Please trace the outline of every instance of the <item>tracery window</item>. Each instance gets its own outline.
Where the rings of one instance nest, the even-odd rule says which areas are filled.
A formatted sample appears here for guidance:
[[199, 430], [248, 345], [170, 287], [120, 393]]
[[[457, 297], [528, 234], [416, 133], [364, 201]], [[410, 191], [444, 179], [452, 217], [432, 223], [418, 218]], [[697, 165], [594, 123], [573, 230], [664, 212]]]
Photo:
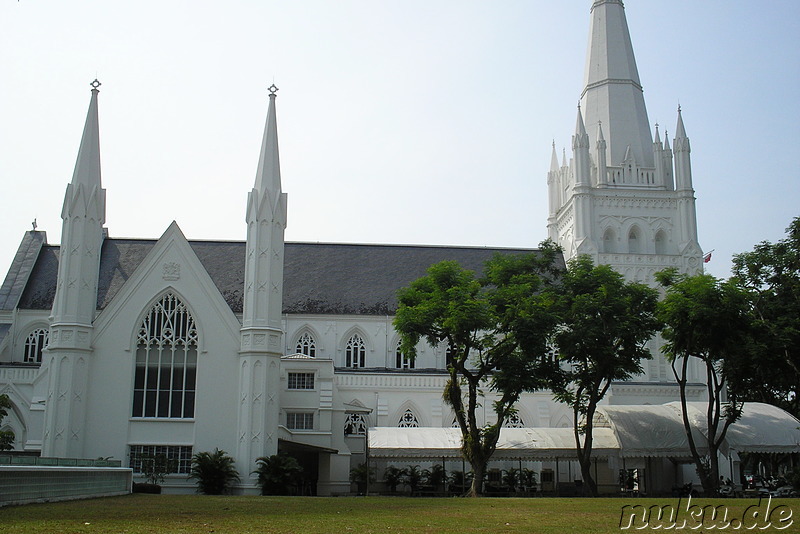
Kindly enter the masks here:
[[195, 322], [187, 307], [173, 293], [166, 293], [153, 307], [143, 321], [138, 333], [132, 417], [189, 418], [194, 416], [198, 334]]
[[418, 419], [410, 409], [407, 409], [400, 419], [398, 423], [398, 427], [403, 428], [416, 428], [420, 426]]
[[513, 414], [506, 418], [503, 426], [507, 428], [524, 428], [525, 426], [524, 421], [520, 418], [518, 414]]
[[40, 328], [33, 331], [26, 338], [24, 346], [24, 362], [29, 363], [42, 363], [42, 350], [48, 345], [49, 339], [49, 330]]
[[365, 359], [366, 351], [364, 342], [360, 335], [354, 333], [347, 342], [345, 353], [346, 353], [346, 367], [359, 368], [365, 367]]
[[306, 332], [298, 339], [296, 347], [296, 353], [303, 354], [312, 358], [315, 358], [316, 354], [316, 346], [314, 338], [307, 332]]
[[366, 435], [368, 425], [363, 414], [358, 414], [352, 413], [347, 415], [345, 420], [344, 431], [344, 435]]
[[395, 367], [399, 369], [415, 369], [415, 360], [402, 353], [401, 348], [401, 342], [398, 342], [396, 349], [395, 356]]

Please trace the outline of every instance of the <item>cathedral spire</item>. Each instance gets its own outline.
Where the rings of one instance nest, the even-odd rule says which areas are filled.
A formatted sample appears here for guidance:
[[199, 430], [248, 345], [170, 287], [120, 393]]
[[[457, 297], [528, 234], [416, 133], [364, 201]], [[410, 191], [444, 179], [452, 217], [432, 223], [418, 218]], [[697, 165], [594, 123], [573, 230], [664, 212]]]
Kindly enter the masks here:
[[104, 235], [103, 228], [105, 217], [105, 192], [101, 185], [99, 145], [98, 98], [100, 82], [95, 79], [91, 84], [92, 94], [72, 180], [67, 186], [62, 212], [62, 228], [58, 267], [58, 276], [52, 309], [47, 359], [43, 364], [48, 366], [48, 385], [42, 451], [46, 456], [83, 457], [86, 422], [85, 402], [81, 400], [85, 394], [88, 377], [87, 362], [92, 358], [93, 326], [97, 305], [97, 291], [101, 250]]
[[74, 171], [72, 181], [72, 185], [80, 183], [89, 188], [101, 186], [101, 173], [99, 143], [98, 94], [101, 83], [96, 79], [91, 84], [91, 98]]
[[262, 194], [268, 190], [274, 193], [281, 192], [281, 182], [277, 130], [276, 110], [275, 105], [276, 95], [278, 88], [273, 84], [269, 89], [269, 104], [266, 124], [263, 136], [256, 177], [255, 188]]
[[600, 121], [604, 123], [607, 137], [609, 165], [621, 165], [626, 149], [630, 145], [632, 154], [640, 166], [653, 167], [652, 139], [643, 95], [623, 5], [620, 0], [594, 0], [591, 10], [590, 35], [585, 70], [585, 83], [581, 99], [587, 124], [595, 124]]

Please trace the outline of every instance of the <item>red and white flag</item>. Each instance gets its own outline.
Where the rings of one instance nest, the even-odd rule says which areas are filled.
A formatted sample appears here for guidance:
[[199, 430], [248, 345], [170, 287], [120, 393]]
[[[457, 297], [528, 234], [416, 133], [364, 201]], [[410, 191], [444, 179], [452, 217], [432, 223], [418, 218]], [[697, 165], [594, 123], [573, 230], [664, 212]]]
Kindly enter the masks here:
[[704, 263], [708, 263], [711, 261], [713, 250], [711, 250], [703, 256], [703, 261]]

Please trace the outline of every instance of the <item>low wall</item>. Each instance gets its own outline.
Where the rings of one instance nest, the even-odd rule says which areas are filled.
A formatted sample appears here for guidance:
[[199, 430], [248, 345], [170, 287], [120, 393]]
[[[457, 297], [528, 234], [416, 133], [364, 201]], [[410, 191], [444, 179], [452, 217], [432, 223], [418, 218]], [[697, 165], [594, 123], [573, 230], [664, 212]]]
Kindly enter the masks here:
[[131, 468], [110, 467], [31, 466], [16, 465], [0, 465], [0, 506], [41, 502], [68, 500], [129, 494], [132, 487], [132, 472]]

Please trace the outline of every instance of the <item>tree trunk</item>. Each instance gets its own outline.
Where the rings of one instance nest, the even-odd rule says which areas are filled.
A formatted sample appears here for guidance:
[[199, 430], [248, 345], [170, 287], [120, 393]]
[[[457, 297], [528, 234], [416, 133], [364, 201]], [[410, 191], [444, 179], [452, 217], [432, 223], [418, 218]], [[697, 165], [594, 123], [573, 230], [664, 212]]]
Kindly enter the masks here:
[[471, 497], [480, 497], [483, 493], [483, 480], [486, 469], [486, 463], [476, 462], [475, 464], [471, 464], [473, 471], [473, 475], [474, 475], [470, 489], [466, 496]]

